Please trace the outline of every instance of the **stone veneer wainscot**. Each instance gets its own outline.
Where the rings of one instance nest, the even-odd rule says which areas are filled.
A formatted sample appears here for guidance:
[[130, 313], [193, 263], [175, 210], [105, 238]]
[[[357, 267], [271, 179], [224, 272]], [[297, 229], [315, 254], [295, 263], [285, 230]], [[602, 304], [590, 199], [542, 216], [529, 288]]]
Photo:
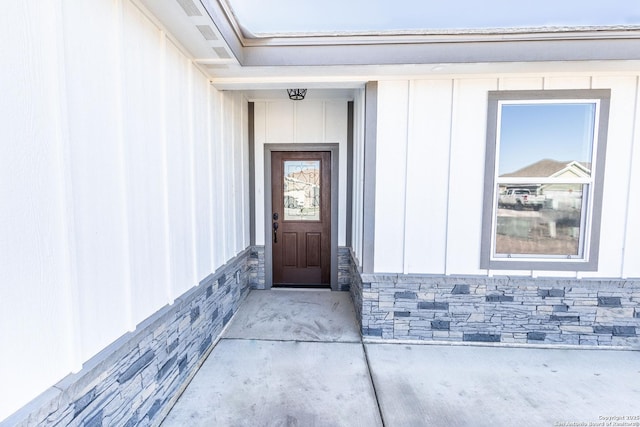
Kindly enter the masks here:
[[352, 268], [351, 292], [364, 337], [370, 339], [445, 342], [494, 343], [503, 344], [593, 346], [640, 349], [640, 280], [612, 280], [545, 278], [479, 277], [388, 274], [361, 274], [356, 268]]
[[119, 426], [158, 425], [213, 347], [224, 328], [250, 290], [250, 256], [253, 252], [250, 248], [244, 251], [183, 295], [176, 299], [172, 305], [166, 306], [137, 326], [136, 330], [126, 334], [83, 365], [82, 370], [63, 379], [3, 422], [6, 426]]

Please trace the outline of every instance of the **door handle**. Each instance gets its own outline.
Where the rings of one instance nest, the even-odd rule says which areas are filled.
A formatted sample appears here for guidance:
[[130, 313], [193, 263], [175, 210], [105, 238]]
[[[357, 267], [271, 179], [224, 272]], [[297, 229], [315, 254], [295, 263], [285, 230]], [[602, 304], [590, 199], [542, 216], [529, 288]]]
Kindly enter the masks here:
[[277, 231], [279, 226], [278, 222], [274, 222], [273, 224], [274, 238], [274, 243], [277, 243]]

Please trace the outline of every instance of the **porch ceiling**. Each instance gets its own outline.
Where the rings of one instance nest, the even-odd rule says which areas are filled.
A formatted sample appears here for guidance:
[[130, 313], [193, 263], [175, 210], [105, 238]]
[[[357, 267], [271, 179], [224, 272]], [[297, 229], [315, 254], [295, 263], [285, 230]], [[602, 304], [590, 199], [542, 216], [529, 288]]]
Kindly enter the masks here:
[[587, 67], [591, 71], [616, 71], [637, 70], [640, 63], [640, 11], [628, 10], [628, 25], [620, 25], [619, 21], [611, 20], [616, 25], [534, 27], [448, 29], [342, 32], [286, 33], [257, 36], [242, 26], [226, 0], [132, 0], [141, 4], [154, 15], [152, 19], [171, 34], [220, 89], [281, 89], [298, 84], [313, 88], [354, 89], [372, 78], [419, 75], [504, 73], [569, 72]]

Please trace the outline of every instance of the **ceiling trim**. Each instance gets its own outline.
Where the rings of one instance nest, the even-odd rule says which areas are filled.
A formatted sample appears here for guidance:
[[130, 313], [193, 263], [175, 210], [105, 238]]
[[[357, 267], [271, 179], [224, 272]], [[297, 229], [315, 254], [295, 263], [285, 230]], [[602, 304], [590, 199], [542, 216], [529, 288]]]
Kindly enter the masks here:
[[371, 44], [284, 46], [253, 46], [243, 48], [243, 66], [296, 66], [420, 64], [509, 62], [588, 61], [617, 60], [640, 60], [640, 38], [630, 39], [618, 39], [533, 40], [495, 40], [466, 42], [418, 43], [397, 43]]
[[369, 32], [343, 33], [307, 33], [299, 34], [291, 33], [267, 35], [252, 38], [238, 37], [244, 47], [261, 46], [296, 45], [335, 45], [356, 44], [360, 45], [373, 44], [388, 44], [407, 43], [411, 44], [430, 43], [463, 43], [485, 41], [502, 41], [506, 40], [521, 41], [546, 40], [579, 40], [602, 39], [632, 39], [640, 37], [640, 27], [634, 26], [626, 27], [556, 27], [470, 30], [450, 31], [425, 31], [383, 32], [373, 33]]

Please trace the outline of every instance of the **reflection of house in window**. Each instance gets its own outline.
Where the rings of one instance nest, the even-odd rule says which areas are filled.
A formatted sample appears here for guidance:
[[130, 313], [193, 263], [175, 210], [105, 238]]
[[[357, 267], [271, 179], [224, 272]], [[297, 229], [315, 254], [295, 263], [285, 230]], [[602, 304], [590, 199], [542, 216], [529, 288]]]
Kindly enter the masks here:
[[[580, 255], [580, 230], [582, 226], [584, 198], [584, 180], [591, 177], [590, 164], [576, 161], [560, 161], [549, 159], [542, 159], [511, 173], [504, 174], [499, 177], [502, 181], [499, 185], [500, 194], [498, 204], [497, 221], [496, 254], [510, 254]], [[521, 210], [528, 209], [535, 211], [530, 213], [512, 213], [509, 209]]]
[[320, 174], [319, 165], [310, 168], [300, 166], [299, 162], [288, 162], [287, 172], [284, 178], [284, 191], [285, 219], [302, 219], [319, 220]]
[[[549, 159], [544, 159], [513, 172], [501, 175], [500, 178], [556, 178], [569, 180], [583, 178], [589, 178], [591, 175], [591, 164], [586, 162], [570, 161], [560, 161]], [[580, 209], [582, 204], [582, 185], [573, 183], [552, 183], [548, 184], [502, 185], [500, 191], [502, 192], [510, 188], [525, 188], [536, 194], [545, 196], [545, 207], [553, 209], [565, 209], [569, 208]]]

